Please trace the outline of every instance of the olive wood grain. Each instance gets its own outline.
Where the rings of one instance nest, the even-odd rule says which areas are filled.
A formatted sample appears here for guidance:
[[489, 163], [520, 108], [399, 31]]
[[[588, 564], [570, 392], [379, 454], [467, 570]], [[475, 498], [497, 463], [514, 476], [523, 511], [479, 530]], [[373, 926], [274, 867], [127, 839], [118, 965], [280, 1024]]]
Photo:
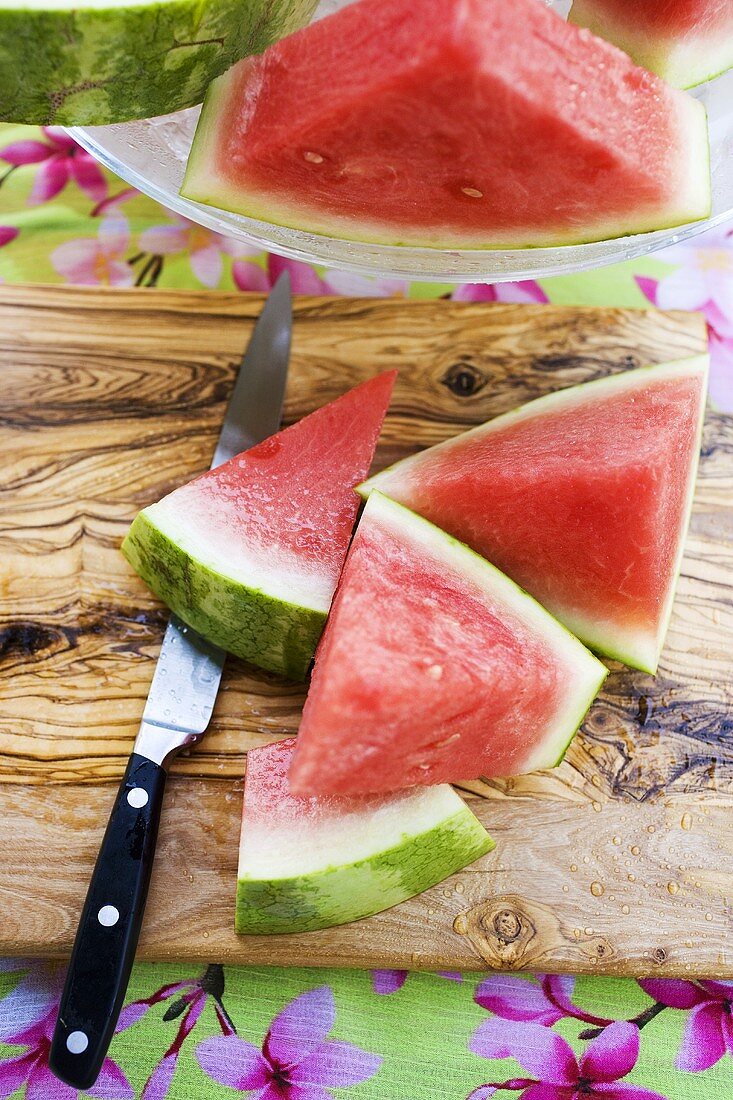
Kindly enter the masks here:
[[[733, 418], [709, 411], [691, 531], [668, 639], [657, 679], [616, 666], [561, 768], [516, 780], [469, 783], [472, 804], [498, 841], [497, 850], [455, 878], [392, 911], [348, 927], [299, 937], [238, 938], [231, 932], [243, 761], [248, 748], [296, 731], [304, 689], [230, 659], [209, 734], [197, 751], [176, 761], [140, 952], [147, 957], [358, 966], [514, 968], [629, 973], [733, 975], [733, 956], [726, 944], [733, 881], [733, 675]], [[119, 555], [119, 543], [136, 510], [207, 467], [240, 356], [263, 300], [258, 296], [192, 292], [0, 287], [0, 375], [2, 383], [0, 502], [0, 815], [6, 840], [0, 860], [0, 953], [60, 955], [68, 951], [104, 822], [142, 711], [166, 614]], [[293, 356], [284, 417], [289, 423], [382, 369], [398, 366], [401, 372], [375, 463], [376, 468], [546, 392], [624, 368], [699, 353], [707, 343], [703, 319], [687, 313], [510, 305], [302, 298], [296, 301]]]

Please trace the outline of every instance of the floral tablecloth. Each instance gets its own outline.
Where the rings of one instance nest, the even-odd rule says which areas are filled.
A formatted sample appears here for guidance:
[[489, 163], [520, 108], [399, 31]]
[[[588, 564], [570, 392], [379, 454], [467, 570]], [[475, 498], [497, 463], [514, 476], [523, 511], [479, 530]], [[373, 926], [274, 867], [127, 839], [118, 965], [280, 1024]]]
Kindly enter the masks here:
[[[359, 972], [302, 969], [224, 968], [214, 961], [201, 973], [185, 965], [137, 964], [110, 1053], [91, 1095], [109, 1100], [221, 1100], [238, 1095], [258, 1100], [479, 1100], [515, 1096], [528, 1100], [722, 1100], [733, 1095], [733, 984], [714, 980], [628, 980], [388, 971]], [[289, 268], [296, 293], [445, 296], [462, 299], [700, 309], [708, 320], [712, 358], [711, 399], [718, 408], [733, 411], [733, 224], [650, 257], [593, 272], [541, 281], [461, 288], [359, 277], [282, 260], [220, 237], [161, 208], [104, 171], [61, 130], [0, 127], [0, 281], [267, 290], [282, 269]], [[0, 1099], [74, 1100], [75, 1092], [51, 1077], [45, 1063], [64, 971], [57, 965], [26, 960], [0, 960]]]

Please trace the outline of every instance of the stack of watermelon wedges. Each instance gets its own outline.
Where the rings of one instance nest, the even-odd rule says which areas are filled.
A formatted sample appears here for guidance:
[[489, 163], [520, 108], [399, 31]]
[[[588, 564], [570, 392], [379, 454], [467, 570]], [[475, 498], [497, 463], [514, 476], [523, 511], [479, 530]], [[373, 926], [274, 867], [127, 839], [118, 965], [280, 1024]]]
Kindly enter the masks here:
[[[122, 549], [156, 593], [198, 632], [267, 669], [302, 678], [316, 655], [298, 738], [249, 753], [235, 925], [241, 933], [308, 930], [370, 914], [418, 893], [491, 849], [492, 841], [450, 785], [484, 776], [511, 776], [558, 764], [608, 673], [589, 649], [650, 673], [655, 672], [665, 637], [692, 503], [706, 391], [706, 356], [616, 374], [552, 394], [402, 461], [365, 481], [394, 383], [394, 372], [373, 378], [270, 439], [180, 488], [137, 516]], [[358, 484], [366, 503], [353, 536]]]

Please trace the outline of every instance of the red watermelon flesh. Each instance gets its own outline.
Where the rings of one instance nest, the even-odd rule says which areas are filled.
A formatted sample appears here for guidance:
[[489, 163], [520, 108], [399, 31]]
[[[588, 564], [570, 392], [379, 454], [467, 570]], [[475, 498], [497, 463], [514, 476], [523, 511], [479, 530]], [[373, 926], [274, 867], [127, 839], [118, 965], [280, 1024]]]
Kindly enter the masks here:
[[268, 439], [176, 490], [166, 501], [181, 515], [195, 516], [197, 526], [222, 560], [237, 562], [244, 556], [253, 575], [298, 593], [308, 605], [328, 610], [359, 508], [359, 499], [353, 488], [370, 468], [397, 371], [389, 371], [365, 382]]
[[371, 494], [358, 525], [317, 655], [290, 774], [293, 791], [302, 794], [353, 794], [472, 779], [478, 776], [513, 775], [558, 763], [606, 674], [606, 668], [534, 601], [488, 563], [425, 520], [378, 493]]
[[622, 52], [567, 23], [537, 0], [361, 0], [276, 44], [259, 58], [243, 61], [210, 85], [181, 191], [190, 198], [269, 221], [357, 240], [437, 246], [525, 246], [583, 242], [675, 225], [707, 216], [710, 200], [706, 123], [702, 106], [632, 64]]
[[657, 73], [678, 87], [689, 87], [716, 76], [733, 65], [733, 3], [729, 0], [611, 0], [574, 0], [570, 15], [571, 21], [588, 28], [624, 49], [637, 63]]
[[668, 621], [692, 499], [706, 389], [707, 356], [631, 371], [552, 394], [395, 465], [367, 482], [362, 491], [376, 488], [415, 510], [486, 556], [543, 604], [588, 645], [646, 671], [655, 671]]

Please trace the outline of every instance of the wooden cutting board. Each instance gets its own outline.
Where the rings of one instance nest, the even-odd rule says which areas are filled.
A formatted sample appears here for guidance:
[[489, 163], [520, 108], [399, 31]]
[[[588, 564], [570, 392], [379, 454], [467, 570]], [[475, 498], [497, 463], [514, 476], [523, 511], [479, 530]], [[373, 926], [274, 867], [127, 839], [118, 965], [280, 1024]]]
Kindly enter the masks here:
[[[495, 852], [422, 896], [383, 914], [342, 928], [293, 937], [236, 938], [232, 930], [242, 779], [246, 748], [295, 731], [304, 690], [230, 659], [210, 732], [199, 750], [177, 761], [168, 792], [140, 955], [237, 962], [431, 968], [534, 968], [552, 971], [733, 976], [729, 899], [733, 884], [733, 419], [710, 410], [692, 526], [667, 645], [657, 679], [614, 665], [607, 686], [560, 768], [547, 774], [472, 784], [471, 804], [498, 842]], [[0, 290], [0, 654], [0, 954], [61, 955], [68, 951], [103, 828], [142, 710], [166, 616], [117, 551], [134, 512], [208, 466], [235, 371], [262, 299], [232, 294], [5, 287]], [[378, 467], [543, 393], [631, 366], [696, 354], [706, 347], [703, 319], [689, 314], [439, 302], [302, 299], [296, 303], [292, 368], [284, 414], [291, 422], [381, 369], [398, 366], [401, 372], [376, 461]]]

